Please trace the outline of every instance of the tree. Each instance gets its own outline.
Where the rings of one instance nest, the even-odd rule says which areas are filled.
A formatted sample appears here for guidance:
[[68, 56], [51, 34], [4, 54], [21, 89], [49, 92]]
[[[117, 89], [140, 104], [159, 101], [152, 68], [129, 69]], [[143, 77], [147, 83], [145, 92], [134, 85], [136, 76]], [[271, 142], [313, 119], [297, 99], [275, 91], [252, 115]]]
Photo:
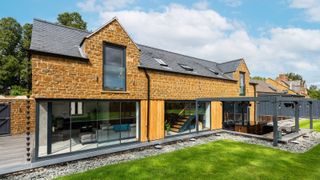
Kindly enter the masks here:
[[20, 65], [20, 84], [22, 87], [26, 87], [29, 85], [31, 88], [31, 63], [29, 59], [29, 54], [28, 49], [30, 48], [31, 42], [32, 28], [32, 24], [28, 24], [28, 23], [23, 26], [23, 31], [22, 33], [20, 57], [19, 57], [22, 61]]
[[0, 55], [10, 55], [15, 54], [17, 45], [19, 44], [21, 37], [22, 28], [18, 22], [14, 19], [10, 17], [6, 18], [2, 18], [0, 21]]
[[251, 79], [258, 80], [263, 80], [263, 81], [267, 79], [265, 77], [255, 76], [253, 77], [251, 77]]
[[308, 90], [308, 94], [311, 98], [315, 99], [319, 99], [320, 101], [320, 90], [317, 86], [313, 85], [312, 84]]
[[[32, 25], [27, 24], [22, 27], [14, 18], [9, 17], [0, 19], [0, 94], [10, 94], [9, 90], [13, 87], [17, 87], [14, 89], [24, 89], [23, 92], [26, 92], [26, 88], [29, 81], [28, 76], [30, 72], [27, 68], [29, 63], [28, 58], [28, 54], [27, 49], [29, 49], [31, 38]], [[17, 96], [18, 95], [18, 91], [16, 91]]]
[[298, 80], [299, 80], [303, 81], [303, 77], [301, 75], [294, 73], [286, 73], [287, 76], [289, 80], [293, 81]]
[[80, 14], [76, 12], [68, 13], [69, 12], [65, 12], [60, 14], [59, 14], [57, 19], [59, 24], [67, 26], [84, 30], [86, 30], [87, 26], [87, 23], [84, 21], [83, 20]]

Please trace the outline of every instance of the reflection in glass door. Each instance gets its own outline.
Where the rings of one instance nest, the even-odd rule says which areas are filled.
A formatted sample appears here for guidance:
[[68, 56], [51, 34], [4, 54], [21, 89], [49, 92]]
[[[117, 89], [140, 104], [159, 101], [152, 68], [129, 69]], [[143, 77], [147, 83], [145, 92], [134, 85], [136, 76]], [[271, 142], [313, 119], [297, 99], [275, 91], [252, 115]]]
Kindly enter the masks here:
[[211, 122], [210, 111], [210, 102], [199, 102], [198, 105], [198, 129], [199, 131], [208, 130], [211, 128]]

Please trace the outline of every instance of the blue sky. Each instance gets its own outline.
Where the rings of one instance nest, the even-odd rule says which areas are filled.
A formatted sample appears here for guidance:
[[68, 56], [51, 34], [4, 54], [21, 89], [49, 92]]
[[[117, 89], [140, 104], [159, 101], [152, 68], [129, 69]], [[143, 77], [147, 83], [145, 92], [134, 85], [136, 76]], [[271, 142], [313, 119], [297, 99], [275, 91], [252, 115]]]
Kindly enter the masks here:
[[133, 39], [138, 42], [214, 61], [221, 62], [242, 57], [245, 58], [253, 76], [257, 75], [270, 77], [274, 78], [277, 74], [292, 71], [302, 74], [309, 84], [320, 84], [320, 0], [215, 0], [211, 1], [201, 0], [179, 0], [175, 1], [161, 0], [151, 0], [147, 1], [139, 0], [79, 0], [1, 0], [0, 17], [14, 17], [21, 23], [32, 23], [33, 17], [55, 22], [58, 13], [75, 11], [79, 12], [88, 23], [88, 30], [93, 30], [109, 20], [116, 15]]

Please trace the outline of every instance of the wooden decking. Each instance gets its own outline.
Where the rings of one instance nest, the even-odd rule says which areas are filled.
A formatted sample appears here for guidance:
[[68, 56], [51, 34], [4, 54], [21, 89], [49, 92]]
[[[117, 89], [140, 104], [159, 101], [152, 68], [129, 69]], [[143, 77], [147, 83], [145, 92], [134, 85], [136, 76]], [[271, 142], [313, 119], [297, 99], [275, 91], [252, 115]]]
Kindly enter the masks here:
[[1, 136], [0, 139], [0, 169], [10, 168], [11, 167], [19, 165], [24, 165], [28, 163], [26, 160], [26, 140], [25, 135], [21, 135], [17, 136]]

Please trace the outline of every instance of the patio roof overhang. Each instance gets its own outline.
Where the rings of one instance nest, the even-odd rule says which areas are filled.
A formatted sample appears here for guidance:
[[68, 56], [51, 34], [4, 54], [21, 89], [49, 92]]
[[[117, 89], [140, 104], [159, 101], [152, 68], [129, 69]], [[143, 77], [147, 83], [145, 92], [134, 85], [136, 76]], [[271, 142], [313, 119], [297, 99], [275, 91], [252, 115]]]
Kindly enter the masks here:
[[[307, 98], [291, 97], [276, 96], [272, 95], [274, 96], [252, 97], [226, 97], [220, 98], [216, 97], [210, 98], [200, 98], [196, 99], [196, 103], [205, 101], [236, 102], [268, 102], [273, 103], [272, 111], [273, 121], [273, 145], [276, 146], [278, 145], [279, 135], [278, 123], [279, 105], [281, 105], [281, 103], [292, 103], [294, 108], [295, 114], [294, 116], [295, 120], [295, 131], [298, 132], [299, 130], [299, 111], [300, 107], [299, 106], [303, 103], [307, 103], [309, 107], [310, 125], [310, 129], [313, 129], [313, 113], [314, 109], [312, 105], [315, 103], [318, 103], [318, 108], [320, 108], [320, 100], [311, 99]], [[198, 121], [198, 106], [196, 105], [196, 117], [196, 121]], [[256, 103], [255, 104], [255, 108], [257, 108]]]
[[198, 101], [212, 101], [231, 102], [245, 102], [247, 101], [254, 102], [258, 101], [263, 102], [276, 102], [274, 101], [281, 102], [320, 102], [320, 100], [313, 99], [307, 98], [291, 97], [273, 96], [265, 96], [261, 97], [226, 97], [218, 98], [220, 97], [206, 98], [199, 98], [195, 100]]

